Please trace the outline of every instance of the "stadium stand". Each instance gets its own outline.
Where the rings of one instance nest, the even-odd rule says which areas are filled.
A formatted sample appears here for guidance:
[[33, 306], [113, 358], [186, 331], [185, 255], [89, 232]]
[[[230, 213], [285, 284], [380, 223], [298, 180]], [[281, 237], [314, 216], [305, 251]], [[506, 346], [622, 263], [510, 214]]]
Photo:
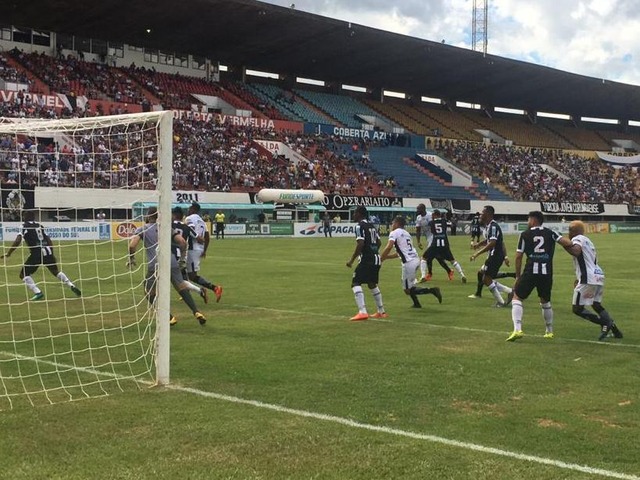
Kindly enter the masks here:
[[303, 100], [292, 92], [287, 91], [275, 85], [265, 84], [247, 84], [246, 87], [260, 99], [275, 106], [281, 114], [290, 120], [324, 124], [330, 124], [334, 123], [332, 119], [313, 106]]
[[9, 82], [13, 82], [25, 84], [29, 85], [31, 83], [28, 77], [24, 71], [20, 71], [12, 65], [10, 63], [7, 58], [4, 54], [0, 54], [0, 79]]
[[[123, 69], [83, 61], [71, 56], [58, 58], [14, 50], [0, 56], [0, 79], [25, 82], [38, 91], [35, 81], [56, 92], [141, 104], [162, 103], [166, 108], [189, 109], [197, 101], [193, 94], [218, 96], [235, 108], [251, 110], [258, 118], [287, 119], [317, 123], [336, 122], [359, 129], [363, 125], [356, 115], [370, 115], [391, 121], [419, 134], [436, 135], [433, 145], [442, 156], [473, 175], [473, 188], [451, 186], [447, 175], [423, 165], [415, 158], [416, 150], [362, 141], [360, 150], [354, 152], [351, 140], [315, 135], [294, 135], [252, 128], [214, 125], [188, 120], [176, 120], [176, 187], [229, 191], [254, 191], [262, 187], [320, 188], [328, 192], [417, 196], [440, 198], [469, 198], [633, 202], [638, 200], [638, 174], [633, 168], [616, 169], [601, 161], [562, 153], [558, 149], [610, 150], [612, 139], [627, 139], [640, 142], [640, 135], [635, 128], [629, 132], [572, 126], [568, 122], [540, 120], [534, 125], [524, 116], [494, 114], [492, 119], [481, 111], [436, 107], [396, 100], [362, 102], [352, 97], [302, 90], [289, 91], [272, 84], [243, 84], [231, 81], [219, 84], [199, 78], [163, 73], [133, 66]], [[113, 154], [109, 159], [89, 145], [62, 145], [60, 153], [64, 162], [51, 162], [54, 153], [45, 149], [27, 159], [17, 145], [18, 158], [2, 157], [2, 178], [9, 181], [15, 178], [15, 167], [29, 173], [21, 180], [44, 185], [92, 184], [98, 186], [115, 183], [134, 186], [153, 172], [139, 172], [125, 178], [118, 173], [122, 159]], [[0, 115], [12, 117], [51, 118], [97, 114], [102, 112], [57, 110], [17, 96], [14, 102], [0, 102]], [[282, 158], [274, 158], [252, 141], [258, 138], [283, 141], [307, 158], [309, 162], [296, 165]], [[482, 138], [476, 128], [487, 129], [515, 142], [517, 147], [487, 146], [474, 142]], [[88, 176], [85, 169], [101, 172], [96, 176]], [[457, 138], [457, 142], [444, 141], [439, 137]]]
[[[467, 170], [489, 179], [491, 183], [505, 185], [514, 199], [530, 201], [578, 201], [620, 203], [637, 201], [638, 196], [638, 177], [631, 168], [617, 169], [604, 162], [564, 153], [554, 150], [479, 144], [470, 142], [461, 142], [444, 141], [435, 146], [443, 155]], [[564, 175], [561, 176], [544, 167], [549, 165]]]
[[116, 102], [143, 104], [149, 101], [140, 86], [121, 70], [97, 63], [83, 61], [71, 56], [56, 59], [45, 54], [27, 53], [13, 50], [9, 53], [18, 62], [41, 80], [54, 92], [75, 96], [85, 96], [93, 99], [110, 100]]
[[363, 103], [352, 97], [345, 95], [337, 95], [328, 93], [297, 89], [292, 91], [345, 126], [351, 128], [361, 129], [364, 122], [357, 117], [357, 115], [367, 115], [375, 117], [380, 115]]

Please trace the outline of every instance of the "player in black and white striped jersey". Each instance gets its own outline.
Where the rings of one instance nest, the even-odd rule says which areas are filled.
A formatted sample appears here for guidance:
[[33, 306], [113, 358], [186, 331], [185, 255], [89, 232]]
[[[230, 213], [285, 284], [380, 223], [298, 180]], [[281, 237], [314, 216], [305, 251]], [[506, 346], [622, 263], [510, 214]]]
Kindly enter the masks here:
[[[416, 295], [433, 294], [442, 304], [442, 296], [439, 287], [429, 288], [419, 288], [415, 286], [416, 280], [416, 272], [420, 264], [420, 258], [419, 254], [412, 244], [411, 240], [411, 236], [404, 228], [406, 224], [403, 216], [397, 216], [393, 220], [388, 242], [380, 257], [382, 261], [393, 258], [400, 258], [402, 265], [402, 284], [405, 293], [411, 297], [414, 308], [422, 308]], [[396, 253], [391, 253], [394, 248]]]
[[15, 240], [3, 258], [6, 259], [20, 246], [23, 240], [28, 246], [30, 253], [29, 257], [25, 261], [19, 275], [25, 284], [33, 293], [32, 301], [42, 300], [45, 296], [32, 277], [41, 265], [44, 266], [65, 285], [69, 287], [73, 293], [79, 297], [81, 296], [81, 292], [76, 286], [59, 268], [57, 260], [53, 252], [53, 244], [49, 236], [46, 234], [43, 226], [35, 221], [35, 212], [26, 209], [23, 213], [23, 223], [21, 233], [17, 235]]
[[[481, 223], [485, 226], [484, 240], [473, 245], [473, 249], [478, 249], [470, 258], [472, 262], [480, 255], [487, 252], [488, 256], [483, 266], [478, 273], [482, 281], [489, 289], [496, 301], [496, 307], [504, 307], [511, 302], [512, 289], [495, 281], [495, 279], [504, 261], [508, 267], [508, 262], [501, 228], [494, 218], [495, 212], [493, 206], [488, 205], [483, 208], [481, 219]], [[468, 296], [471, 298], [479, 298], [480, 289], [477, 289], [476, 294]], [[506, 292], [508, 296], [506, 303], [500, 292]]]
[[[541, 211], [531, 211], [528, 216], [528, 229], [520, 235], [516, 251], [515, 264], [516, 282], [513, 289], [512, 312], [512, 319], [514, 330], [506, 341], [514, 341], [523, 337], [522, 327], [523, 307], [522, 302], [536, 289], [539, 299], [545, 326], [544, 338], [553, 339], [553, 310], [551, 304], [551, 295], [553, 280], [553, 259], [556, 242], [565, 247], [572, 245], [570, 240], [563, 237], [558, 233], [544, 226], [544, 217]], [[523, 272], [522, 265], [522, 260], [525, 255], [527, 257]]]
[[367, 284], [376, 304], [377, 312], [371, 316], [375, 318], [385, 318], [389, 315], [385, 312], [381, 291], [378, 286], [381, 263], [379, 252], [379, 248], [381, 244], [379, 233], [375, 225], [368, 220], [368, 210], [363, 206], [358, 206], [354, 212], [353, 217], [357, 224], [355, 228], [356, 246], [350, 260], [346, 262], [346, 267], [351, 268], [356, 259], [360, 260], [354, 271], [351, 284], [354, 297], [359, 312], [349, 320], [354, 321], [363, 321], [369, 318], [365, 302], [362, 284]]
[[[181, 207], [175, 207], [172, 211], [172, 228], [174, 232], [180, 234], [182, 238], [186, 241], [188, 250], [192, 249], [192, 246], [197, 237], [195, 230], [183, 222], [184, 214]], [[185, 267], [180, 269], [186, 285], [192, 291], [197, 292], [204, 301], [205, 304], [208, 303], [208, 295], [205, 287], [196, 285], [189, 281], [186, 264]], [[174, 252], [177, 260], [180, 260], [181, 252], [179, 247], [175, 244], [174, 248]]]

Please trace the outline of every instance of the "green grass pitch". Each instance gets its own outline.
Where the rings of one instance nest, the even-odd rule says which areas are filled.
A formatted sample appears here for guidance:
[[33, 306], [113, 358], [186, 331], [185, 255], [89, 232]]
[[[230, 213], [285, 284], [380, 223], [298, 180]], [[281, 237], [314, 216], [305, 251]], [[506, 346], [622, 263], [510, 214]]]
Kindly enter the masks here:
[[[356, 310], [350, 286], [351, 271], [345, 265], [354, 248], [354, 239], [237, 239], [213, 240], [202, 274], [225, 288], [222, 301], [202, 307], [209, 321], [203, 329], [174, 294], [171, 305], [180, 322], [171, 331], [171, 379], [175, 389], [124, 386], [124, 391], [89, 400], [0, 411], [0, 478], [23, 479], [145, 478], [164, 479], [535, 479], [640, 478], [639, 314], [636, 289], [640, 243], [635, 235], [592, 235], [607, 277], [604, 303], [626, 336], [597, 343], [598, 327], [571, 314], [572, 260], [562, 249], [556, 251], [553, 299], [556, 339], [543, 340], [544, 325], [536, 298], [524, 302], [524, 339], [514, 343], [504, 342], [512, 328], [509, 309], [496, 309], [487, 290], [481, 300], [466, 298], [475, 289], [475, 273], [482, 262], [469, 262], [469, 238], [452, 236], [452, 249], [471, 281], [464, 286], [457, 275], [451, 283], [436, 264], [432, 284], [442, 288], [444, 298], [442, 306], [431, 296], [421, 297], [424, 309], [415, 311], [401, 289], [399, 260], [384, 262], [380, 284], [389, 318], [383, 321], [348, 322]], [[98, 300], [51, 300], [47, 315], [63, 319], [82, 304], [90, 315], [101, 309]], [[79, 282], [87, 298], [98, 293], [99, 281]], [[120, 300], [120, 308], [140, 301], [136, 293], [126, 300], [106, 298], [102, 309]], [[7, 264], [7, 279], [19, 271], [18, 261]], [[82, 249], [81, 260], [90, 264], [96, 253]], [[24, 288], [16, 287], [10, 297], [24, 300]], [[517, 237], [506, 237], [512, 258]], [[367, 306], [374, 312], [373, 299], [365, 287]], [[77, 274], [77, 266], [67, 265], [70, 278]], [[124, 269], [124, 264], [105, 265], [99, 268]], [[96, 252], [108, 261], [110, 249]], [[112, 320], [95, 317], [96, 324]]]

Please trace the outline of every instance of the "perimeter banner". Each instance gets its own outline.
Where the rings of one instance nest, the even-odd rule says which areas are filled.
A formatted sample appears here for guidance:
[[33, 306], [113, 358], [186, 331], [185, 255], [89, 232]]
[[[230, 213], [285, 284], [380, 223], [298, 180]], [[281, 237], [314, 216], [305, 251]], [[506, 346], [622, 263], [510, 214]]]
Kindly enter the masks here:
[[342, 195], [342, 194], [331, 194], [326, 195], [323, 203], [327, 210], [348, 210], [359, 206], [372, 207], [402, 207], [403, 203], [402, 198], [395, 197], [377, 196]]
[[591, 214], [595, 215], [604, 213], [605, 208], [603, 203], [587, 202], [540, 202], [542, 212], [547, 213], [570, 214]]

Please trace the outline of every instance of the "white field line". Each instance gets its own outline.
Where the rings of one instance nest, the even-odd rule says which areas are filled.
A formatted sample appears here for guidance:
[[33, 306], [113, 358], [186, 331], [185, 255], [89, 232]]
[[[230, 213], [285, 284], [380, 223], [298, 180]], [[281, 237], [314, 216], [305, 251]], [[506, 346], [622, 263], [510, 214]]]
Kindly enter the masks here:
[[[567, 470], [623, 480], [640, 480], [640, 476], [571, 463], [538, 456], [525, 454], [437, 436], [358, 422], [351, 419], [304, 410], [300, 410], [254, 400], [250, 400], [232, 396], [176, 385], [167, 385], [167, 389], [196, 395], [207, 398], [269, 410], [281, 413], [333, 423], [353, 428], [414, 439], [477, 452], [540, 464]], [[83, 372], [125, 380], [130, 378], [110, 372], [102, 372], [87, 368], [78, 367], [15, 354], [10, 352], [0, 351], [1, 355], [22, 360], [29, 360], [67, 369], [75, 369]], [[152, 385], [152, 382], [138, 380], [138, 383], [145, 385]]]
[[[370, 318], [369, 321], [384, 323], [392, 323], [400, 325], [406, 325], [421, 326], [431, 328], [448, 329], [461, 331], [501, 335], [502, 336], [508, 335], [510, 332], [458, 326], [454, 325], [443, 325], [420, 322], [405, 321], [401, 322], [397, 322], [390, 318], [384, 319], [378, 319]], [[329, 314], [320, 312], [298, 311], [282, 309], [278, 309], [237, 304], [226, 305], [231, 308], [263, 311], [295, 315], [299, 317], [311, 316], [328, 318], [348, 321], [348, 316], [342, 316]], [[591, 340], [577, 339], [561, 337], [556, 337], [552, 340], [544, 340], [547, 342], [566, 342], [592, 344], [620, 348], [625, 348], [640, 349], [640, 345], [627, 343]], [[543, 338], [543, 335], [530, 334], [526, 334], [526, 337]], [[358, 322], [359, 325], [364, 322]]]

